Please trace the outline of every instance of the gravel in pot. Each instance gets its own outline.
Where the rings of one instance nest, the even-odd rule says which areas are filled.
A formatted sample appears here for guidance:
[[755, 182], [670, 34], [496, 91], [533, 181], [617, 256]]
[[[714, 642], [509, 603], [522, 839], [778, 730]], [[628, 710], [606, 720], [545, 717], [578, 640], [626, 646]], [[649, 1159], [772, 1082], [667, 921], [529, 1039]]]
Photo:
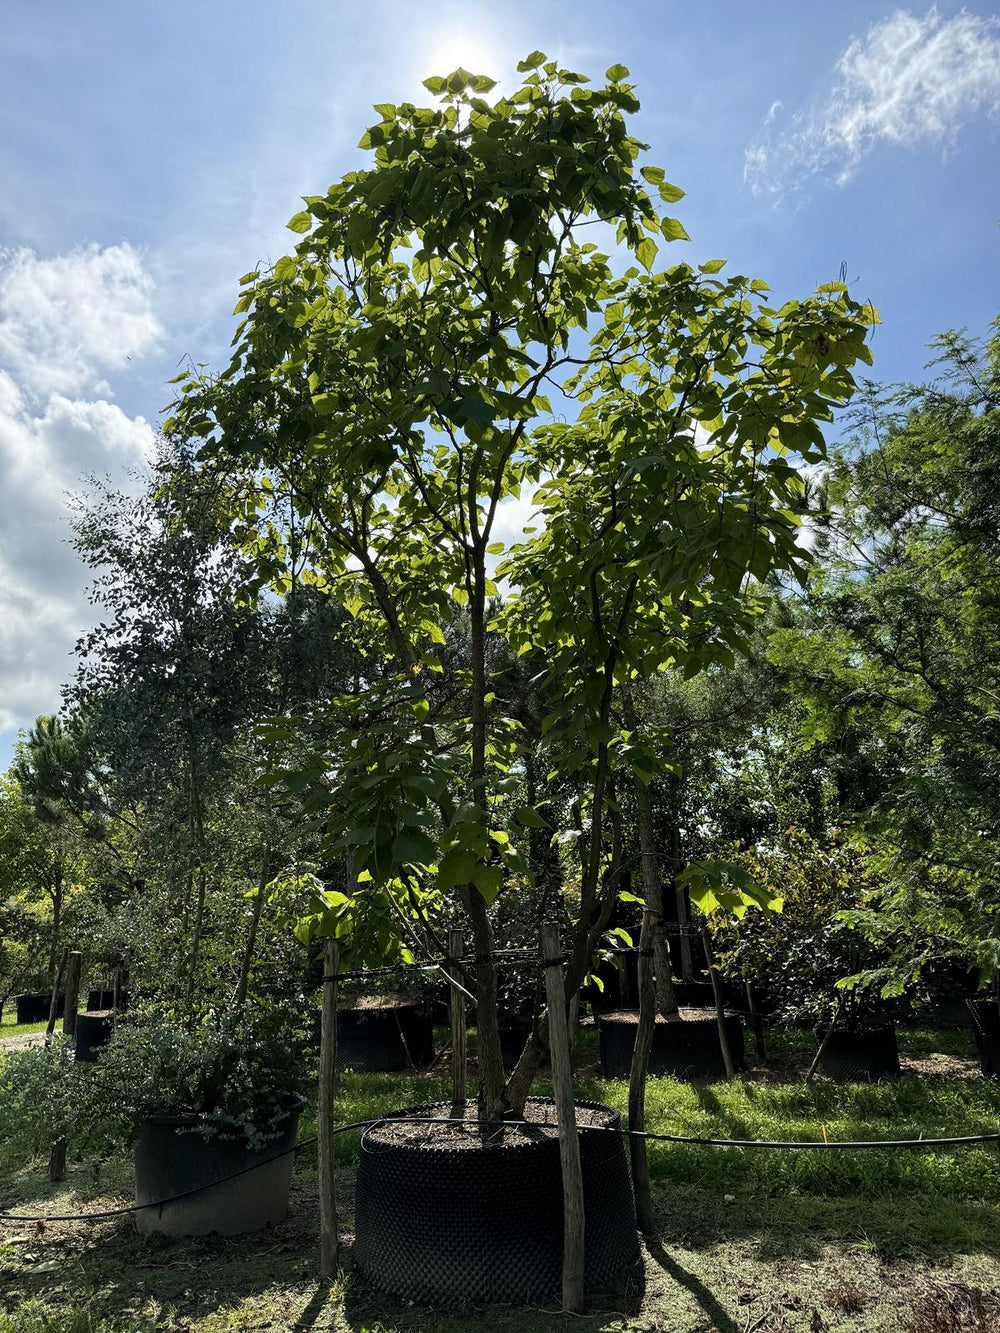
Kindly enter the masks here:
[[[680, 1009], [680, 1021], [669, 1022], [658, 1015], [655, 1021], [648, 1068], [649, 1076], [671, 1077], [679, 1079], [701, 1079], [715, 1081], [726, 1077], [715, 1010]], [[620, 1010], [598, 1017], [601, 1071], [605, 1078], [629, 1079], [639, 1016], [637, 1010]], [[743, 1029], [738, 1015], [727, 1013], [725, 1019], [731, 1053], [737, 1069], [742, 1068], [744, 1059]]]
[[[835, 1029], [829, 1037], [819, 1062], [820, 1071], [834, 1080], [846, 1082], [866, 1082], [882, 1078], [900, 1076], [900, 1067], [895, 1024], [882, 1027], [858, 1030]], [[818, 1026], [815, 1031], [817, 1043], [822, 1043], [827, 1030]]]
[[[364, 1133], [357, 1176], [354, 1263], [356, 1271], [378, 1290], [418, 1303], [439, 1306], [499, 1303], [539, 1303], [560, 1293], [563, 1234], [562, 1182], [554, 1103], [550, 1099], [530, 1098], [524, 1116], [534, 1122], [529, 1128], [508, 1127], [485, 1141], [475, 1121], [475, 1103], [465, 1103], [460, 1120], [452, 1117], [451, 1103], [438, 1103], [397, 1113]], [[584, 1184], [586, 1283], [591, 1292], [614, 1287], [640, 1256], [624, 1139], [619, 1112], [596, 1102], [576, 1103]], [[397, 1116], [427, 1116], [435, 1119], [434, 1125], [401, 1123]]]

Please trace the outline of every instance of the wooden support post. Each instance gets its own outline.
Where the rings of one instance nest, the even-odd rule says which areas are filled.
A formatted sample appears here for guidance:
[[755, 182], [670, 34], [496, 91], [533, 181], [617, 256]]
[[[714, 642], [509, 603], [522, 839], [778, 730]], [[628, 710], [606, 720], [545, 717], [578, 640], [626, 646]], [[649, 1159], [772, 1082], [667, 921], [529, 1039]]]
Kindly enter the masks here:
[[737, 1072], [729, 1041], [726, 1023], [726, 1015], [722, 992], [709, 933], [706, 925], [702, 922], [700, 932], [713, 991], [721, 1051], [727, 1080], [735, 1079]]
[[69, 950], [64, 948], [61, 958], [55, 971], [48, 1018], [47, 1023], [45, 1045], [49, 1046], [54, 1032], [57, 1018], [58, 1000], [59, 991], [63, 981]]
[[656, 999], [654, 977], [653, 941], [656, 923], [648, 905], [643, 913], [637, 969], [639, 998], [639, 1012], [630, 1073], [628, 1108], [628, 1129], [637, 1133], [628, 1137], [637, 1225], [644, 1235], [655, 1235], [653, 1206], [648, 1166], [647, 1141], [641, 1134], [645, 1129], [646, 1085], [656, 1017]]
[[[80, 951], [66, 951], [60, 971], [64, 985], [65, 999], [63, 1026], [63, 1033], [71, 1037], [75, 1037], [81, 975], [82, 957]], [[50, 1182], [55, 1183], [64, 1180], [66, 1176], [67, 1141], [63, 1135], [53, 1141], [50, 1151], [49, 1174]], [[54, 1025], [55, 1015], [50, 1010], [50, 1024]], [[53, 1010], [56, 1004], [56, 994], [53, 993]]]
[[73, 950], [68, 953], [64, 977], [65, 1002], [63, 1024], [63, 1034], [75, 1037], [77, 1023], [82, 967], [82, 956], [80, 951]]
[[451, 1048], [452, 1104], [455, 1110], [463, 1107], [467, 1099], [467, 1045], [466, 998], [462, 983], [461, 973], [457, 960], [462, 957], [464, 945], [463, 931], [459, 928], [451, 928], [448, 935], [449, 975], [454, 984], [449, 987], [449, 1001]]
[[564, 975], [558, 924], [544, 921], [541, 928], [541, 940], [546, 989], [549, 1040], [559, 1137], [563, 1187], [564, 1235], [562, 1286], [563, 1307], [567, 1312], [582, 1313], [584, 1306], [584, 1247], [585, 1227], [583, 1185], [573, 1091], [571, 1056], [568, 1032]]
[[324, 943], [324, 975], [322, 1003], [317, 1125], [318, 1145], [318, 1173], [320, 1197], [320, 1277], [322, 1282], [330, 1284], [337, 1272], [339, 1242], [334, 1171], [335, 1120], [334, 1115], [334, 1085], [337, 1043], [337, 975], [339, 971], [339, 944], [334, 938], [325, 938]]

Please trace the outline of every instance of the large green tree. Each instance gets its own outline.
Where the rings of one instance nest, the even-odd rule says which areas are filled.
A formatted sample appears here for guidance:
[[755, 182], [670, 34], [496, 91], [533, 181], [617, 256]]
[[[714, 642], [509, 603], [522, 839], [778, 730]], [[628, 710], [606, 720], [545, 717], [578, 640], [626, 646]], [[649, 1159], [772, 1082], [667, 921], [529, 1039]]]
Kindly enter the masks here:
[[1000, 924], [996, 915], [1000, 816], [1000, 541], [1000, 331], [981, 344], [963, 334], [946, 334], [935, 342], [939, 375], [931, 384], [883, 389], [868, 384], [854, 414], [857, 431], [851, 447], [836, 456], [829, 478], [829, 513], [816, 572], [801, 626], [774, 636], [773, 657], [790, 672], [803, 705], [801, 732], [806, 745], [825, 748], [837, 784], [842, 816], [861, 820], [879, 852], [885, 877], [895, 888], [866, 919], [871, 931], [894, 939], [897, 957], [894, 988], [944, 949], [995, 972], [1000, 964]]
[[[495, 690], [490, 628], [516, 654], [535, 655], [558, 701], [545, 721], [554, 778], [571, 778], [579, 792], [566, 833], [581, 847], [567, 992], [578, 987], [615, 901], [622, 866], [616, 787], [656, 759], [613, 720], [614, 691], [671, 663], [692, 673], [741, 649], [770, 570], [801, 566], [795, 511], [802, 484], [791, 457], [822, 458], [821, 422], [849, 395], [872, 315], [835, 283], [809, 299], [768, 307], [764, 282], [721, 276], [722, 260], [655, 270], [659, 243], [687, 239], [682, 223], [658, 211], [681, 197], [627, 125], [639, 105], [624, 66], [612, 66], [601, 88], [536, 52], [521, 63], [522, 85], [492, 100], [493, 81], [464, 71], [426, 81], [437, 106], [383, 105], [360, 143], [375, 159], [306, 201], [288, 225], [302, 237], [292, 254], [244, 278], [234, 360], [220, 376], [185, 373], [170, 432], [203, 441], [201, 461], [244, 500], [233, 512], [239, 535], [257, 570], [248, 591], [310, 581], [370, 624], [382, 647], [290, 776], [310, 810], [325, 809], [329, 844], [351, 849], [354, 870], [377, 891], [394, 882], [421, 882], [458, 897], [481, 959], [493, 954], [492, 901], [526, 870], [523, 830], [544, 819], [545, 790], [531, 808], [514, 805], [524, 759], [523, 724]], [[538, 1050], [533, 1044], [506, 1086], [501, 1065], [493, 963], [477, 964], [480, 1112], [487, 1121], [523, 1103]], [[510, 543], [498, 538], [503, 505], [536, 487], [537, 529]], [[456, 674], [439, 670], [457, 603], [468, 620], [468, 666]], [[502, 578], [509, 592], [502, 615], [488, 610]]]

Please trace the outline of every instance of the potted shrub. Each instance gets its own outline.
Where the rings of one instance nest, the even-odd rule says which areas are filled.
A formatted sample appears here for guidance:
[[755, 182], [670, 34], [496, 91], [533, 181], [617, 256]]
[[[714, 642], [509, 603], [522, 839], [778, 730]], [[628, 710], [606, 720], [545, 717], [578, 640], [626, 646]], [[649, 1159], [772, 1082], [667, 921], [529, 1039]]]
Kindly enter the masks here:
[[[242, 1016], [212, 1011], [188, 1028], [138, 1012], [121, 1021], [95, 1069], [90, 1086], [91, 1120], [102, 1123], [108, 1143], [131, 1141], [135, 1143], [136, 1204], [144, 1205], [195, 1189], [191, 1196], [135, 1212], [139, 1231], [184, 1235], [231, 1234], [257, 1230], [281, 1220], [287, 1211], [298, 1119], [304, 1103], [307, 1064], [305, 1034], [294, 1014], [259, 1004]], [[215, 1189], [199, 1188], [223, 1180]]]
[[720, 966], [732, 980], [750, 981], [764, 998], [772, 1023], [814, 1028], [819, 1059], [812, 1064], [830, 1076], [847, 1081], [863, 1081], [900, 1073], [895, 1025], [901, 1011], [900, 998], [882, 996], [877, 967], [888, 955], [856, 928], [854, 912], [870, 902], [876, 891], [861, 853], [833, 838], [818, 840], [800, 829], [790, 828], [770, 844], [736, 856], [746, 869], [783, 899], [783, 911], [770, 917], [748, 914], [739, 921], [718, 921], [714, 927], [714, 940]]

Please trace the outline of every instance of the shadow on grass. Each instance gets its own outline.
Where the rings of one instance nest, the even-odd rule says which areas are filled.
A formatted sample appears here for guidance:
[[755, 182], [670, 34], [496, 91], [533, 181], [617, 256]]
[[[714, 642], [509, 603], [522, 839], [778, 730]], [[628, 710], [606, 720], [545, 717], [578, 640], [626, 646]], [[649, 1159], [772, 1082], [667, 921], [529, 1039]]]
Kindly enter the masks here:
[[648, 1237], [646, 1241], [646, 1248], [650, 1257], [663, 1271], [666, 1276], [682, 1287], [691, 1295], [719, 1333], [741, 1333], [734, 1321], [708, 1287], [667, 1252], [658, 1238]]

